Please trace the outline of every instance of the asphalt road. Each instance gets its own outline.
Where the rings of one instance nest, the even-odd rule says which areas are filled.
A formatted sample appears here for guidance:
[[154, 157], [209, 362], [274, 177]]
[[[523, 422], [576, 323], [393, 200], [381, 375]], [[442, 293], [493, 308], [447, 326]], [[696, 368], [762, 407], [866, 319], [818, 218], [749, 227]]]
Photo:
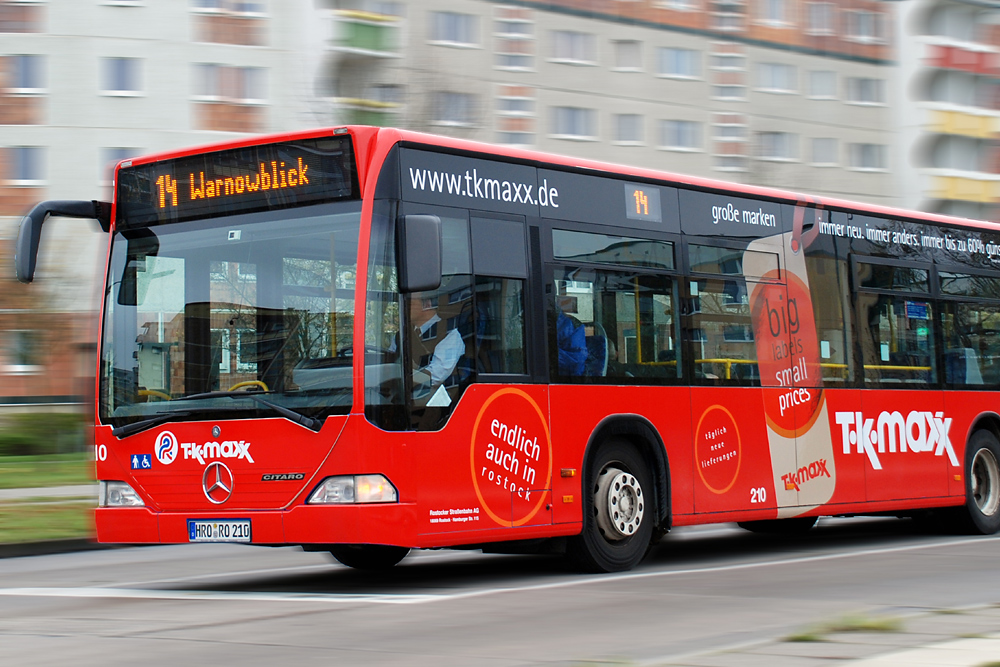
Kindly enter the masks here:
[[1000, 602], [1000, 538], [924, 534], [907, 522], [891, 519], [825, 519], [804, 538], [786, 539], [753, 535], [728, 525], [674, 531], [634, 571], [615, 575], [583, 575], [567, 569], [559, 558], [485, 555], [478, 552], [415, 552], [388, 574], [369, 575], [340, 566], [325, 554], [232, 545], [185, 545], [119, 549], [0, 560], [0, 660], [6, 665], [214, 665], [335, 664], [392, 665], [497, 665], [666, 664], [710, 651], [789, 635], [849, 614], [895, 615]]

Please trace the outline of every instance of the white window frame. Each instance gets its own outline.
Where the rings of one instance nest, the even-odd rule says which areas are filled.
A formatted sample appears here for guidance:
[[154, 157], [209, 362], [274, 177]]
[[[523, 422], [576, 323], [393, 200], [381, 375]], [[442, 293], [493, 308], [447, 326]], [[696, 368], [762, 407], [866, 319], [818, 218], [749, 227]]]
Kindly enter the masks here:
[[[737, 101], [744, 102], [748, 101], [747, 91], [748, 87], [744, 84], [713, 84], [710, 98], [714, 100], [725, 101]], [[742, 92], [742, 96], [720, 95], [715, 94], [723, 88], [730, 89], [738, 89]]]
[[[861, 106], [886, 106], [887, 92], [887, 83], [885, 79], [860, 76], [862, 77], [847, 77], [845, 84], [846, 88], [845, 103], [847, 104]], [[876, 100], [869, 100], [861, 99], [862, 95], [858, 94], [863, 90], [864, 82], [875, 82]]]
[[[807, 89], [806, 94], [808, 99], [821, 100], [834, 100], [838, 99], [837, 93], [838, 89], [838, 73], [834, 70], [809, 70], [807, 73]], [[814, 81], [815, 75], [832, 75], [832, 90], [830, 94], [817, 94], [814, 90]]]
[[[45, 368], [43, 364], [21, 364], [9, 363], [4, 366], [4, 372], [13, 375], [22, 375], [35, 374], [43, 372]], [[31, 340], [43, 334], [40, 330], [22, 329], [8, 329], [5, 336], [24, 335]], [[5, 357], [9, 354], [10, 348], [6, 346], [5, 353]]]
[[[481, 48], [479, 16], [461, 12], [439, 10], [427, 13], [431, 23], [429, 43], [433, 45], [467, 49], [477, 49]], [[439, 22], [447, 17], [453, 17], [461, 22], [461, 27], [458, 32], [472, 34], [439, 35], [439, 30], [450, 32], [446, 28], [441, 26]]]
[[45, 186], [49, 183], [45, 177], [47, 163], [46, 165], [47, 152], [45, 146], [19, 145], [17, 146], [7, 146], [8, 160], [12, 172], [19, 169], [22, 166], [16, 158], [14, 151], [38, 151], [33, 153], [38, 161], [35, 166], [39, 173], [35, 174], [39, 178], [17, 178], [15, 173], [15, 177], [9, 178], [4, 181], [5, 185], [13, 187], [41, 187]]
[[[555, 63], [580, 66], [594, 66], [598, 64], [597, 41], [596, 34], [573, 30], [551, 30], [550, 35], [552, 42], [552, 54], [549, 61]], [[570, 55], [561, 55], [560, 52], [563, 47], [563, 40], [569, 40], [570, 50]], [[576, 53], [577, 49], [582, 50], [581, 54]]]
[[[853, 142], [848, 144], [848, 169], [861, 172], [888, 172], [888, 147], [883, 144], [878, 144], [863, 142]], [[873, 147], [878, 149], [880, 165], [872, 167], [858, 164], [864, 160], [855, 159], [863, 157], [859, 152], [864, 150], [869, 147]]]
[[[513, 43], [524, 42], [535, 44], [535, 22], [529, 19], [521, 18], [512, 18], [493, 16], [494, 35], [497, 40], [501, 40], [505, 43]], [[498, 42], [495, 52], [494, 68], [503, 71], [535, 71], [535, 59], [537, 55], [537, 48], [532, 48], [530, 53], [511, 53], [501, 49]], [[528, 33], [519, 33], [503, 32], [498, 28], [502, 24], [530, 25], [532, 30]], [[528, 64], [522, 65], [499, 64], [500, 57], [513, 57], [526, 59]]]
[[[9, 60], [14, 59], [30, 59], [30, 62], [36, 63], [34, 72], [32, 73], [39, 81], [33, 82], [40, 85], [25, 87], [16, 86], [7, 88], [2, 91], [8, 95], [23, 96], [27, 96], [44, 95], [48, 93], [48, 89], [45, 83], [46, 78], [45, 73], [46, 56], [42, 54], [11, 54], [5, 57]], [[17, 71], [18, 78], [21, 78], [21, 72]]]
[[[774, 28], [788, 28], [792, 27], [792, 23], [788, 20], [789, 6], [788, 0], [758, 0], [759, 15], [756, 20], [756, 23]], [[778, 8], [779, 17], [769, 15], [771, 8]]]
[[[656, 52], [657, 56], [657, 77], [667, 79], [693, 81], [702, 79], [701, 75], [702, 67], [701, 58], [702, 52], [695, 49], [672, 47], [658, 47]], [[688, 57], [683, 61], [685, 67], [680, 68], [691, 71], [676, 72], [666, 71], [668, 65], [675, 65], [681, 63], [667, 54], [673, 54], [678, 57], [682, 54]], [[664, 61], [667, 57], [671, 62]]]
[[[643, 71], [643, 41], [632, 39], [622, 39], [620, 40], [612, 40], [613, 48], [614, 65], [612, 70], [618, 72], [639, 72]], [[634, 45], [638, 52], [637, 55], [638, 63], [635, 65], [623, 65], [619, 63], [622, 46], [626, 44]]]
[[[811, 2], [806, 4], [806, 34], [818, 36], [825, 35], [834, 35], [836, 31], [837, 8], [835, 3], [831, 2]], [[817, 27], [815, 24], [813, 10], [825, 12], [825, 24]]]
[[[267, 17], [267, 6], [265, 0], [256, 0], [254, 4], [262, 5], [263, 9], [256, 11], [248, 11], [236, 9], [233, 7], [243, 4], [244, 0], [191, 0], [190, 12], [198, 14], [217, 15], [231, 15], [245, 17]], [[200, 6], [203, 4], [216, 4], [216, 7], [212, 7]]]
[[[757, 160], [772, 162], [797, 162], [799, 153], [799, 135], [794, 133], [778, 131], [762, 131], [756, 133], [757, 145]], [[765, 149], [778, 147], [778, 143], [768, 147], [764, 144], [770, 141], [769, 137], [773, 137], [776, 141], [780, 141], [782, 150], [775, 151], [771, 154], [764, 154]]]
[[[845, 12], [846, 27], [844, 36], [845, 40], [863, 44], [884, 44], [885, 40], [887, 17], [884, 13], [867, 10], [850, 10]], [[862, 33], [860, 29], [863, 16], [871, 19], [871, 33]]]
[[[589, 141], [598, 141], [597, 114], [596, 109], [591, 108], [565, 105], [551, 106], [552, 116], [552, 131], [549, 136], [555, 139], [590, 142]], [[572, 124], [576, 124], [581, 118], [587, 126], [588, 134], [568, 133], [561, 130], [558, 115], [562, 112], [570, 112], [574, 115], [580, 115], [580, 119], [574, 118]]]
[[702, 8], [699, 6], [700, 0], [658, 0], [654, 3], [656, 7], [668, 10], [680, 12], [689, 12], [698, 11]]
[[[763, 62], [758, 63], [756, 91], [777, 94], [798, 94], [798, 70], [796, 66], [785, 63]], [[780, 77], [783, 81], [777, 81]], [[772, 79], [767, 81], [764, 79]]]
[[[432, 125], [442, 127], [456, 127], [465, 128], [474, 127], [478, 104], [477, 95], [460, 91], [442, 90], [437, 90], [432, 92]], [[446, 107], [451, 110], [453, 102], [462, 101], [461, 108], [463, 118], [443, 118], [438, 116], [448, 115], [440, 112]]]
[[[642, 114], [632, 113], [625, 113], [623, 114], [614, 114], [613, 119], [613, 126], [615, 134], [613, 144], [621, 146], [639, 146], [644, 145], [645, 131], [645, 118]], [[627, 122], [626, 119], [634, 119], [637, 123], [638, 137], [634, 138], [622, 138], [623, 122]]]
[[[143, 88], [143, 59], [130, 57], [107, 56], [101, 58], [101, 95], [109, 97], [141, 97], [145, 95]], [[117, 83], [118, 76], [122, 76], [127, 80], [123, 82], [126, 86], [130, 85], [134, 88], [122, 87], [111, 87]], [[126, 66], [123, 71], [116, 71], [119, 64]]]
[[[714, 162], [713, 169], [717, 171], [724, 172], [740, 173], [749, 171], [749, 158], [744, 154], [713, 154]], [[729, 165], [723, 165], [718, 162], [726, 159], [742, 163], [741, 166]]]
[[98, 183], [99, 187], [107, 187], [113, 185], [114, 175], [114, 168], [121, 161], [137, 155], [141, 155], [143, 151], [139, 149], [130, 147], [102, 147], [100, 150], [100, 177]]
[[[702, 122], [684, 119], [662, 119], [659, 123], [658, 149], [663, 151], [693, 153], [703, 152], [704, 140]], [[673, 142], [674, 138], [683, 138], [681, 141]], [[683, 139], [692, 138], [690, 144]]]

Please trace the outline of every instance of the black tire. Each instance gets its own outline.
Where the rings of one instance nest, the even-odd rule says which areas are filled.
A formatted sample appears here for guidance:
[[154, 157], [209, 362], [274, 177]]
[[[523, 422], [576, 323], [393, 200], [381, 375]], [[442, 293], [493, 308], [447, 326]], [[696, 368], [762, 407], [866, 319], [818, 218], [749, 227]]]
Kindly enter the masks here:
[[355, 569], [370, 571], [374, 571], [390, 569], [400, 562], [409, 552], [409, 548], [404, 547], [380, 545], [347, 545], [332, 545], [329, 552], [342, 564]]
[[1000, 443], [992, 432], [980, 429], [972, 435], [967, 445], [965, 458], [966, 516], [970, 532], [986, 535], [995, 534], [1000, 528]]
[[818, 517], [796, 517], [780, 519], [738, 522], [738, 526], [751, 532], [765, 534], [790, 536], [803, 534], [807, 532], [816, 524]]
[[625, 440], [613, 439], [601, 443], [591, 457], [583, 482], [584, 519], [582, 533], [569, 541], [566, 554], [582, 569], [592, 572], [612, 572], [632, 569], [641, 561], [649, 549], [653, 532], [654, 512], [652, 479], [646, 463], [634, 446]]

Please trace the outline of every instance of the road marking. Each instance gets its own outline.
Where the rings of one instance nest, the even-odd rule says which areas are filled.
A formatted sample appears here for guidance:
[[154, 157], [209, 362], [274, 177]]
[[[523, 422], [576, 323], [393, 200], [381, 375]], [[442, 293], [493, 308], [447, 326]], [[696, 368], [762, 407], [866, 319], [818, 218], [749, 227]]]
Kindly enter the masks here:
[[453, 593], [403, 594], [344, 594], [238, 592], [139, 589], [107, 587], [33, 587], [0, 589], [0, 597], [38, 597], [181, 600], [248, 601], [338, 604], [380, 604], [405, 605], [460, 600], [508, 593], [533, 592], [605, 583], [678, 576], [721, 573], [770, 567], [781, 567], [843, 559], [885, 555], [1000, 540], [1000, 537], [972, 537], [927, 544], [917, 544], [893, 547], [726, 565], [647, 572], [635, 572], [589, 576], [548, 583], [506, 587], [497, 587]]

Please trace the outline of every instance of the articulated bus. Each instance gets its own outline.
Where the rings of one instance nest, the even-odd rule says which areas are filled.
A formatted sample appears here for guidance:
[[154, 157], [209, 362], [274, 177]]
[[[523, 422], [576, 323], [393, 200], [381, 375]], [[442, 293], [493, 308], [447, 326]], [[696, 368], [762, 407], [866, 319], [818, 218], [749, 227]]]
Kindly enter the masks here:
[[385, 128], [351, 126], [251, 139], [123, 161], [116, 168], [113, 202], [44, 201], [22, 220], [15, 253], [19, 280], [33, 278], [42, 224], [48, 215], [97, 218], [110, 237], [101, 325], [96, 414], [97, 540], [121, 543], [235, 542], [330, 551], [341, 563], [360, 568], [392, 567], [414, 547], [564, 553], [588, 571], [629, 570], [673, 526], [735, 521], [750, 531], [805, 532], [822, 516], [881, 514], [929, 518], [988, 535], [1000, 527], [1000, 226], [600, 163]]

